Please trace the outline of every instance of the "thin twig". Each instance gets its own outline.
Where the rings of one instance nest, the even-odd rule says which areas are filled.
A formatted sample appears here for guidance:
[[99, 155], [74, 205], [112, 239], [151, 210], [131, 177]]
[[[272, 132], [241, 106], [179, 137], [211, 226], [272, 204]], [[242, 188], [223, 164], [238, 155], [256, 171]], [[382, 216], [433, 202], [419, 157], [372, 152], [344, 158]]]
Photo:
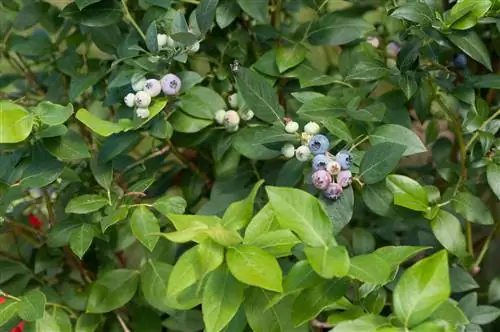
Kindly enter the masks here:
[[150, 154], [141, 159], [140, 159], [133, 163], [129, 165], [124, 169], [122, 173], [125, 173], [139, 165], [143, 164], [147, 161], [154, 158], [162, 155], [166, 153], [170, 150], [171, 146], [167, 145], [161, 149]]
[[119, 313], [116, 313], [117, 318], [124, 332], [131, 332], [131, 331], [127, 326], [123, 319], [120, 315]]
[[497, 222], [491, 230], [486, 239], [480, 252], [478, 257], [475, 262], [474, 267], [479, 266], [484, 258], [487, 251], [489, 247], [491, 241], [496, 232], [497, 229], [500, 222]]
[[317, 328], [324, 329], [329, 329], [333, 328], [333, 325], [323, 322], [320, 321], [316, 319], [314, 319], [311, 323], [312, 326]]

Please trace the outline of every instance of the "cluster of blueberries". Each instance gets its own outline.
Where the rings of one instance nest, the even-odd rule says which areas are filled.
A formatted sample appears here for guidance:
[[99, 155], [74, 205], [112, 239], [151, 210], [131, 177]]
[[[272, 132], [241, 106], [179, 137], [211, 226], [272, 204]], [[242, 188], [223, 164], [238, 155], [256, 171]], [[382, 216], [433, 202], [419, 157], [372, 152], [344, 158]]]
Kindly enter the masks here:
[[[232, 133], [238, 131], [240, 122], [240, 120], [246, 121], [250, 121], [254, 116], [254, 112], [248, 108], [243, 99], [238, 93], [234, 93], [229, 95], [227, 100], [229, 105], [232, 109], [227, 110], [221, 109], [215, 112], [214, 117], [215, 122], [225, 127], [226, 131]], [[239, 111], [235, 111], [236, 108]]]
[[180, 78], [173, 74], [168, 74], [162, 77], [161, 80], [153, 79], [148, 79], [138, 74], [132, 77], [131, 81], [132, 89], [137, 93], [129, 93], [124, 98], [124, 103], [129, 107], [136, 107], [135, 111], [138, 118], [148, 118], [150, 114], [149, 109], [149, 105], [151, 104], [152, 98], [157, 97], [162, 91], [165, 95], [169, 96], [178, 94], [182, 86]]
[[309, 143], [309, 149], [314, 156], [312, 160], [312, 166], [314, 171], [312, 175], [312, 182], [315, 187], [323, 192], [324, 196], [329, 199], [336, 200], [340, 198], [343, 192], [343, 188], [348, 187], [352, 182], [352, 174], [350, 170], [352, 163], [352, 156], [349, 151], [343, 150], [334, 155], [328, 152], [330, 145], [328, 138], [323, 135], [319, 134], [312, 137]]

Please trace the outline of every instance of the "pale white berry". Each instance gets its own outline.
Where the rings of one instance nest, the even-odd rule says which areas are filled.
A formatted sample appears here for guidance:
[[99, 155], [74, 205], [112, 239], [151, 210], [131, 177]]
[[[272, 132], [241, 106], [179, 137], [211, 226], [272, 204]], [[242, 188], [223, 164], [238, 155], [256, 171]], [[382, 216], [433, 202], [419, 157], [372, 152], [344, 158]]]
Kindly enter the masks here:
[[146, 83], [146, 78], [141, 74], [134, 74], [131, 79], [131, 81], [132, 89], [137, 92], [137, 91], [142, 91]]
[[189, 53], [195, 53], [199, 51], [200, 47], [200, 42], [195, 42], [188, 50]]
[[228, 102], [230, 106], [230, 107], [234, 108], [238, 108], [238, 94], [236, 93], [234, 93], [228, 96]]
[[289, 121], [285, 126], [285, 131], [288, 133], [292, 134], [297, 132], [299, 128], [299, 124], [297, 122], [293, 121]]
[[148, 108], [146, 107], [140, 107], [136, 109], [136, 113], [137, 117], [142, 119], [147, 118], [149, 117], [150, 113]]
[[373, 46], [373, 47], [378, 48], [380, 45], [380, 41], [377, 37], [373, 37], [371, 36], [367, 38], [367, 42]]
[[157, 40], [158, 48], [160, 48], [160, 49], [167, 45], [167, 41], [169, 37], [168, 35], [164, 34], [157, 34]]
[[151, 101], [151, 97], [147, 92], [143, 91], [140, 91], [136, 93], [135, 98], [135, 105], [140, 108], [146, 108], [150, 105]]
[[221, 125], [225, 123], [224, 122], [226, 111], [222, 109], [215, 112], [214, 117], [215, 122]]
[[156, 79], [148, 79], [145, 84], [144, 89], [143, 91], [147, 93], [152, 97], [156, 97], [157, 96], [161, 93], [162, 89], [160, 81]]
[[295, 148], [292, 144], [288, 143], [282, 146], [284, 147], [281, 148], [281, 152], [284, 157], [290, 159], [288, 158], [292, 158], [295, 154]]
[[173, 74], [166, 74], [161, 80], [161, 86], [164, 93], [164, 94], [169, 96], [178, 94], [180, 90], [182, 85], [181, 81], [179, 77]]
[[226, 126], [226, 131], [232, 133], [233, 133], [239, 130], [239, 126], [237, 125], [233, 126]]
[[124, 102], [126, 106], [130, 107], [134, 107], [135, 105], [135, 94], [133, 93], [128, 93], [124, 98]]
[[234, 126], [239, 125], [240, 121], [240, 117], [238, 113], [236, 111], [232, 110], [228, 110], [225, 114], [224, 119], [224, 124], [228, 126]]
[[320, 126], [315, 122], [311, 122], [313, 121], [309, 122], [304, 126], [304, 131], [309, 134], [314, 135], [320, 132]]
[[295, 150], [295, 155], [297, 159], [298, 160], [304, 162], [309, 160], [311, 156], [311, 152], [308, 146], [304, 145], [302, 145]]
[[240, 117], [243, 121], [247, 121], [251, 120], [254, 116], [254, 114], [253, 110], [249, 109], [247, 110], [241, 110], [239, 111]]

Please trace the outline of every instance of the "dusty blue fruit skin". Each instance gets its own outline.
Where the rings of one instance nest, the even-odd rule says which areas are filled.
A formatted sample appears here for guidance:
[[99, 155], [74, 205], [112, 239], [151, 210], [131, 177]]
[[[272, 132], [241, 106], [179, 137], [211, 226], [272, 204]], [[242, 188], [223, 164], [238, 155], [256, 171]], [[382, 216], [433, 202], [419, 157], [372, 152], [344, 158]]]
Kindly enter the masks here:
[[352, 157], [351, 153], [345, 150], [341, 150], [343, 151], [338, 152], [336, 156], [337, 163], [338, 162], [341, 166], [342, 170], [349, 170], [352, 165]]
[[324, 190], [328, 188], [332, 181], [332, 177], [327, 171], [323, 170], [318, 170], [312, 174], [312, 180], [313, 184], [317, 189]]
[[337, 177], [337, 183], [343, 187], [344, 188], [348, 187], [352, 182], [352, 175], [351, 171], [348, 170], [344, 170], [339, 173]]
[[322, 154], [319, 154], [315, 156], [312, 161], [312, 166], [315, 172], [316, 171], [321, 170], [325, 170], [328, 162], [330, 160], [326, 155]]
[[454, 66], [462, 69], [467, 67], [467, 58], [465, 54], [461, 53], [454, 57], [453, 62]]
[[319, 154], [323, 154], [327, 152], [329, 148], [330, 144], [330, 143], [327, 137], [323, 135], [314, 135], [309, 142], [309, 147], [312, 153], [316, 155]]
[[343, 187], [338, 184], [334, 182], [333, 181], [323, 193], [323, 195], [327, 198], [332, 200], [336, 200], [340, 198], [343, 192]]

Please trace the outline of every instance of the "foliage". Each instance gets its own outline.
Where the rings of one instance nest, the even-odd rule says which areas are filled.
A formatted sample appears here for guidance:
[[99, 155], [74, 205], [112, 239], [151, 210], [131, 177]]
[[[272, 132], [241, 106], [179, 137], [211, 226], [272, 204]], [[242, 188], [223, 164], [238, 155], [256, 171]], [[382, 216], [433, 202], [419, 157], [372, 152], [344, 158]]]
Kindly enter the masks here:
[[[500, 273], [497, 262], [500, 185], [500, 116], [499, 77], [500, 0], [423, 1], [207, 0], [77, 0], [73, 2], [1, 0], [0, 5], [1, 67], [0, 90], [0, 331], [229, 331], [283, 332], [298, 331], [496, 331], [495, 321], [500, 314]], [[312, 179], [311, 136], [315, 138], [328, 166]], [[325, 197], [317, 187], [339, 180], [342, 167], [343, 184]]]

